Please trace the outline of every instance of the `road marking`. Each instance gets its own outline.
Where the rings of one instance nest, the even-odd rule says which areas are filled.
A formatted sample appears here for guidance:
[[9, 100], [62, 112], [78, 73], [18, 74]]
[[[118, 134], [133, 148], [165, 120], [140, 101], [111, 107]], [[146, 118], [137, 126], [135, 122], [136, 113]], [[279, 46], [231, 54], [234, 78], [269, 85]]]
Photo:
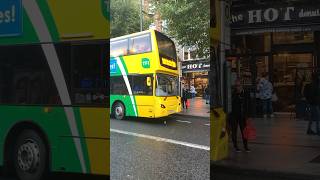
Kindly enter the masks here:
[[210, 147], [208, 146], [200, 145], [186, 142], [174, 140], [172, 139], [163, 138], [149, 135], [147, 135], [136, 133], [125, 131], [114, 129], [110, 129], [111, 132], [113, 132], [128, 135], [139, 137], [145, 138], [158, 141], [170, 143], [175, 144], [181, 145], [198, 149], [200, 149], [208, 151], [210, 150]]
[[189, 124], [193, 122], [180, 120], [175, 120], [178, 122], [185, 123], [189, 123]]
[[203, 125], [210, 126], [210, 124], [209, 124], [205, 124]]

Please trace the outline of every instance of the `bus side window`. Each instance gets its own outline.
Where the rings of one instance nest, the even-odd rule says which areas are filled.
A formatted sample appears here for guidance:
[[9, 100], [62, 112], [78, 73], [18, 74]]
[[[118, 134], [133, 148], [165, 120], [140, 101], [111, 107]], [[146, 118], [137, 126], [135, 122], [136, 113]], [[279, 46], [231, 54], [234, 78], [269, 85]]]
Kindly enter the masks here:
[[122, 39], [124, 40], [120, 40], [112, 42], [111, 41], [110, 51], [110, 55], [114, 57], [123, 56], [128, 55], [128, 39]]
[[147, 34], [139, 36], [130, 38], [129, 47], [130, 51], [130, 54], [137, 54], [149, 52], [151, 51], [151, 43], [150, 34]]

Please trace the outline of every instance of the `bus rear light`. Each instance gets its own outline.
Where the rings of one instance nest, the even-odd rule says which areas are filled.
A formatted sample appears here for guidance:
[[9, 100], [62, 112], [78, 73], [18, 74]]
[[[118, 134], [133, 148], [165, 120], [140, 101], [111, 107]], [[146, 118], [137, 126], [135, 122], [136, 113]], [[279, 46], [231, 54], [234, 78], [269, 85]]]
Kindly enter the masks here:
[[165, 105], [161, 104], [161, 108], [166, 108]]

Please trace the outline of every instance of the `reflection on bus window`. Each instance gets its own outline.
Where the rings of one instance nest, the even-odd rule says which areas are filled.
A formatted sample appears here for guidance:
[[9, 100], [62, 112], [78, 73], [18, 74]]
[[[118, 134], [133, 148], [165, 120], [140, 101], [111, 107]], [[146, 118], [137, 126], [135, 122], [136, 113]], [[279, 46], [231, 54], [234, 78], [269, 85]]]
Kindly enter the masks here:
[[157, 74], [157, 83], [156, 92], [156, 96], [178, 96], [179, 94], [178, 78], [179, 77], [165, 74]]
[[[152, 89], [153, 79], [151, 74], [149, 75], [128, 75], [127, 77], [131, 86], [133, 95], [153, 95], [153, 87]], [[112, 76], [114, 77], [110, 77], [110, 90], [111, 94], [118, 95], [128, 95], [129, 93], [123, 77], [121, 76]], [[147, 86], [147, 77], [151, 77], [151, 86]]]
[[84, 44], [82, 45], [75, 45], [72, 47], [73, 55], [72, 64], [73, 70], [72, 77], [73, 81], [72, 86], [72, 91], [74, 94], [74, 104], [86, 104], [88, 105], [107, 104], [107, 96], [106, 80], [105, 63], [101, 59], [103, 52], [106, 48], [103, 44]]
[[176, 53], [176, 49], [173, 41], [164, 35], [158, 32], [156, 32], [156, 36], [159, 52], [160, 55], [174, 60], [176, 61], [177, 59]]
[[[0, 104], [10, 104], [39, 105], [50, 104], [56, 105], [61, 103], [53, 78], [46, 59], [42, 49], [40, 45], [19, 45], [15, 46], [5, 46], [1, 47], [0, 52]], [[52, 102], [53, 97], [57, 101]]]
[[132, 84], [133, 85], [132, 90], [133, 95], [153, 95], [152, 90], [152, 86], [147, 86], [147, 77], [151, 77], [151, 85], [152, 83], [152, 76], [150, 75], [134, 75], [129, 78], [130, 84]]
[[130, 51], [130, 54], [136, 54], [150, 52], [151, 50], [151, 43], [150, 34], [147, 34], [139, 36], [131, 38], [130, 39], [129, 47]]
[[128, 39], [122, 39], [124, 40], [114, 41], [116, 42], [111, 42], [110, 51], [111, 51], [110, 54], [112, 57], [124, 56], [128, 54]]

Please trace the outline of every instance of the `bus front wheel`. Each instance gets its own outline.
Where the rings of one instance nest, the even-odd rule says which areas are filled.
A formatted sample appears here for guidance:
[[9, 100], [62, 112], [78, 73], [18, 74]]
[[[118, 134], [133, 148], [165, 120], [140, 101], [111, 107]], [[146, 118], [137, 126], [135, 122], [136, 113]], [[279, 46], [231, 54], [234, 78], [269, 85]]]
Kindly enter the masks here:
[[17, 176], [22, 180], [38, 180], [43, 179], [47, 172], [47, 150], [44, 141], [36, 131], [28, 129], [21, 132], [16, 142], [14, 150], [14, 165]]
[[123, 104], [119, 102], [118, 102], [114, 105], [113, 109], [113, 112], [114, 116], [116, 119], [121, 120], [125, 117], [125, 108]]

